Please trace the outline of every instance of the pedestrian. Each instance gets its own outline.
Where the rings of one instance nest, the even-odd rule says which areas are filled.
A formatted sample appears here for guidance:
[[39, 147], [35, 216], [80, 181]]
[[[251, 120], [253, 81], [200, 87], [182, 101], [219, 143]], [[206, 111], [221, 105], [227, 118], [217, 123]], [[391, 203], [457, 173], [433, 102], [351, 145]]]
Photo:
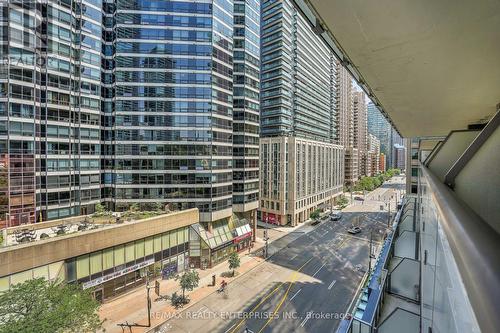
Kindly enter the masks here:
[[251, 250], [251, 246], [249, 246], [248, 249], [248, 254], [250, 254]]

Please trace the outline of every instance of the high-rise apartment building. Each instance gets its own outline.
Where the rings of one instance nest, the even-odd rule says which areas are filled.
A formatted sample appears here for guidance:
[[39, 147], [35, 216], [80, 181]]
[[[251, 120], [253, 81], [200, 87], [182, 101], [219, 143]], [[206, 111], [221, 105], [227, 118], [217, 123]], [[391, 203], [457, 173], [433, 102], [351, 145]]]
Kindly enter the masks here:
[[260, 103], [259, 97], [260, 87], [260, 2], [256, 0], [234, 0], [234, 15], [233, 102], [233, 212], [250, 220], [255, 220], [258, 206], [259, 182], [259, 125]]
[[109, 150], [113, 166], [105, 165], [104, 176], [110, 178], [112, 186], [109, 199], [114, 210], [125, 210], [132, 201], [144, 206], [160, 201], [169, 203], [178, 209], [197, 207], [200, 211], [200, 221], [208, 222], [230, 217], [232, 213], [233, 139], [232, 135], [233, 95], [233, 2], [224, 0], [183, 3], [154, 0], [149, 2], [135, 1], [118, 1], [104, 8], [113, 15], [115, 25], [111, 35], [110, 52], [114, 52], [112, 61], [114, 81], [109, 91], [113, 98], [104, 112], [111, 128]]
[[372, 134], [368, 134], [368, 142], [367, 161], [367, 165], [366, 176], [372, 176], [377, 175], [380, 171], [380, 155], [381, 157], [380, 148], [380, 142], [378, 138]]
[[261, 149], [260, 204], [261, 220], [272, 223], [294, 225], [308, 219], [311, 212], [332, 203], [335, 196], [341, 193], [343, 180], [343, 151], [341, 146], [335, 144], [337, 99], [336, 87], [337, 77], [337, 68], [333, 54], [319, 37], [313, 31], [289, 0], [279, 1], [268, 1], [262, 1], [261, 78]]
[[387, 120], [375, 105], [375, 104], [369, 101], [367, 108], [368, 117], [367, 121], [368, 125], [368, 132], [373, 135], [377, 137], [380, 141], [380, 150], [384, 155], [388, 157], [391, 153], [391, 149], [390, 138], [391, 128], [390, 124]]
[[386, 164], [387, 168], [396, 168], [397, 166], [395, 153], [396, 153], [395, 145], [403, 145], [403, 140], [396, 130], [391, 125], [374, 104], [370, 102], [367, 107], [368, 111], [368, 131], [379, 139], [381, 152], [386, 156]]
[[0, 76], [0, 155], [2, 178], [0, 185], [0, 217], [3, 225], [10, 226], [83, 213], [92, 212], [95, 204], [101, 200], [101, 88], [102, 2], [82, 0], [74, 2], [69, 1], [49, 2], [34, 1], [22, 2], [9, 1], [2, 4], [2, 23], [3, 31], [0, 50], [2, 60]]
[[336, 143], [346, 148], [349, 147], [353, 147], [354, 143], [353, 132], [353, 93], [352, 78], [348, 71], [338, 62], [335, 63], [338, 73], [336, 82], [338, 111], [336, 114]]
[[368, 175], [370, 167], [369, 165], [370, 161], [368, 154], [368, 142], [367, 119], [366, 94], [361, 91], [354, 91], [353, 94], [353, 143], [353, 147], [358, 150], [358, 175], [359, 177]]
[[366, 94], [361, 91], [354, 91], [353, 94], [353, 136], [353, 146], [363, 152], [366, 152], [368, 149], [367, 110], [366, 99]]
[[0, 175], [9, 180], [0, 183], [0, 211], [9, 225], [92, 213], [96, 203], [104, 202], [108, 208], [117, 211], [126, 210], [133, 203], [147, 209], [168, 203], [172, 209], [199, 208], [201, 223], [220, 221], [222, 225], [236, 213], [252, 219], [257, 205], [259, 108], [259, 5], [257, 1], [202, 0], [194, 2], [118, 0], [63, 0], [56, 2], [31, 1], [22, 5], [10, 1], [4, 8], [2, 21], [8, 34], [3, 34], [1, 53], [4, 62], [0, 76]]
[[335, 142], [343, 147], [345, 154], [344, 164], [345, 176], [344, 180], [347, 185], [352, 185], [359, 179], [359, 154], [358, 149], [354, 147], [354, 134], [353, 91], [352, 78], [348, 71], [337, 61], [335, 65], [338, 73], [336, 82], [338, 111], [336, 115], [336, 131]]

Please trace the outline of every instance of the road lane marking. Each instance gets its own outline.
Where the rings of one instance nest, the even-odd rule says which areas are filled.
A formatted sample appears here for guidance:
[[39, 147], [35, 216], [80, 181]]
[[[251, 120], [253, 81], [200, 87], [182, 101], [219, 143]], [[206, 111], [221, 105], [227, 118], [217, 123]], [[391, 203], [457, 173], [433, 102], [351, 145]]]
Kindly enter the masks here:
[[[271, 291], [268, 295], [261, 299], [261, 301], [249, 312], [251, 313], [253, 312], [259, 307], [271, 296], [283, 285], [285, 284], [285, 282], [281, 282], [276, 288]], [[300, 272], [306, 264], [310, 262], [313, 258], [312, 256], [308, 261], [307, 261], [300, 267], [294, 272], [289, 277], [293, 278], [296, 273]], [[232, 333], [236, 332], [241, 325], [246, 321], [246, 319], [242, 319], [235, 328], [231, 331]], [[268, 322], [273, 319], [272, 316]], [[288, 292], [287, 292], [284, 297], [286, 297], [286, 296]], [[267, 322], [265, 326], [263, 327], [267, 326]], [[292, 284], [293, 283], [289, 284], [292, 285]]]
[[[261, 299], [261, 301], [249, 312], [251, 313], [255, 311], [261, 305], [271, 296], [285, 283], [283, 282], [280, 283], [280, 284], [267, 295]], [[231, 331], [232, 333], [236, 332], [239, 327], [247, 320], [243, 319], [242, 319], [235, 328]]]
[[314, 277], [325, 265], [324, 263], [312, 276]]
[[301, 289], [299, 289], [290, 299], [289, 301], [291, 301], [300, 293]]
[[236, 324], [237, 323], [233, 324], [230, 328], [225, 331], [225, 333], [228, 333]]
[[329, 230], [328, 230], [321, 236], [326, 236], [329, 232]]
[[294, 259], [299, 255], [297, 254], [295, 255], [289, 259], [293, 260]]
[[304, 327], [306, 323], [310, 318], [312, 314], [312, 312], [308, 312], [305, 318], [301, 323], [300, 326], [303, 327]]
[[336, 282], [336, 280], [333, 280], [331, 284], [329, 285], [328, 290], [331, 290], [334, 285]]
[[282, 298], [280, 302], [276, 307], [273, 313], [264, 325], [257, 333], [261, 333], [269, 324], [274, 318], [281, 307], [283, 303], [287, 297], [289, 292], [291, 288], [294, 284], [297, 278], [298, 274], [313, 258], [312, 256], [308, 261], [307, 261], [298, 269], [291, 275], [293, 275], [291, 281], [287, 290], [285, 294]]

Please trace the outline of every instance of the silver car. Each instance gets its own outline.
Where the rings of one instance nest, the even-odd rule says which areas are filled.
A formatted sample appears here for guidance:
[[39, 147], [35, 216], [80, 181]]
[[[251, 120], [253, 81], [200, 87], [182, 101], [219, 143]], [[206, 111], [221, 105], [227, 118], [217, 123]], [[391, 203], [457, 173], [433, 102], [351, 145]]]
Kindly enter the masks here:
[[341, 211], [337, 211], [337, 212], [332, 213], [330, 217], [331, 219], [331, 221], [337, 221], [341, 219], [342, 217], [342, 213]]

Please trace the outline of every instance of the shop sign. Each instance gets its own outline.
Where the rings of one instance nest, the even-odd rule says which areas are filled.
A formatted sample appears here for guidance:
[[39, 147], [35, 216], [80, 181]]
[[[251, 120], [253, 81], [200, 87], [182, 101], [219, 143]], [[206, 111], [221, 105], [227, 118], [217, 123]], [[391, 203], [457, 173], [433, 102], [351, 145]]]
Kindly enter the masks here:
[[279, 224], [280, 222], [280, 216], [276, 216], [276, 214], [272, 213], [264, 213], [263, 219], [263, 223], [264, 222], [272, 224]]
[[233, 239], [233, 243], [238, 243], [243, 240], [251, 236], [252, 234], [252, 232], [248, 232], [250, 233], [247, 233], [243, 235], [237, 237]]
[[132, 272], [150, 265], [154, 263], [154, 259], [149, 259], [149, 260], [142, 262], [121, 270], [90, 281], [86, 282], [82, 284], [83, 289], [87, 289], [117, 278], [126, 274]]

